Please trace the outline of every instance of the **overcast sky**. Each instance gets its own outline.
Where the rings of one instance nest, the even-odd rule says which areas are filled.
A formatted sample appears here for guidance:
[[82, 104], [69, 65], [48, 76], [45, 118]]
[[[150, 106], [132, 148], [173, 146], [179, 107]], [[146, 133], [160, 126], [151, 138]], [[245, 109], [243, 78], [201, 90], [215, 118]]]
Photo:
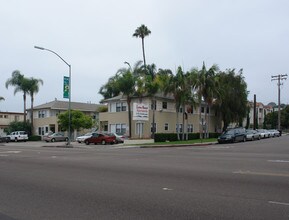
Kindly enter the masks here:
[[[1, 0], [0, 15], [0, 95], [6, 99], [0, 102], [0, 111], [23, 111], [23, 102], [21, 92], [13, 96], [14, 88], [5, 89], [5, 83], [14, 70], [18, 70], [27, 77], [41, 78], [44, 82], [35, 98], [35, 105], [46, 103], [56, 99], [63, 100], [63, 76], [68, 76], [68, 66], [51, 52], [34, 49], [34, 45], [44, 47], [56, 52], [72, 66], [72, 101], [98, 103], [103, 98], [98, 93], [100, 87], [122, 67], [128, 67], [124, 64], [125, 60], [131, 64], [142, 59], [141, 40], [132, 36], [136, 28], [144, 23], [151, 31], [151, 35], [145, 38], [146, 60], [148, 64], [154, 63], [159, 68], [168, 68], [175, 72], [176, 67], [181, 66], [187, 71], [194, 67], [201, 68], [203, 60], [208, 68], [214, 64], [218, 64], [221, 70], [232, 68], [238, 70], [242, 68], [249, 92], [249, 100], [253, 100], [253, 94], [257, 95], [257, 101], [267, 104], [272, 101], [277, 103], [278, 89], [276, 81], [271, 82], [271, 75], [288, 74], [289, 62], [289, 0], [148, 0], [144, 1], [134, 0], [108, 0], [102, 1], [92, 0]], [[281, 102], [289, 105], [289, 78], [281, 87]], [[29, 97], [26, 105], [30, 107]]]

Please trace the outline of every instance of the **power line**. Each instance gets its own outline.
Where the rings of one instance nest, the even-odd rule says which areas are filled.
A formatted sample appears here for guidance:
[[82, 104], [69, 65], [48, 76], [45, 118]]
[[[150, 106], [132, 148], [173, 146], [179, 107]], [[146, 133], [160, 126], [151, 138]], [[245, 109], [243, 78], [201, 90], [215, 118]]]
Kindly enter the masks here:
[[277, 82], [278, 88], [278, 129], [280, 132], [281, 128], [281, 119], [280, 104], [280, 86], [284, 84], [280, 82], [283, 80], [286, 80], [287, 78], [287, 74], [281, 74], [277, 75], [271, 76], [271, 81], [275, 81], [278, 80], [278, 84]]

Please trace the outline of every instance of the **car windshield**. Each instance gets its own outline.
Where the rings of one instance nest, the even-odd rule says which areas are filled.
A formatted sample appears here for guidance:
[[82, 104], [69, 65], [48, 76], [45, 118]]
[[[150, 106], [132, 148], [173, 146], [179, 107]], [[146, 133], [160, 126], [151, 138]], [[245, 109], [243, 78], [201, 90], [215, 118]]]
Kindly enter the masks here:
[[225, 134], [231, 135], [234, 134], [234, 130], [229, 130], [224, 133]]

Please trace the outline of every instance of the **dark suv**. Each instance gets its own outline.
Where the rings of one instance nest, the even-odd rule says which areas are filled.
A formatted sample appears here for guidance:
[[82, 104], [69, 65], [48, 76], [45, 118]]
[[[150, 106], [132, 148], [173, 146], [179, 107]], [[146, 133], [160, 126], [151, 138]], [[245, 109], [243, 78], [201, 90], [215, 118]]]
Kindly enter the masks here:
[[218, 143], [223, 143], [232, 142], [230, 143], [242, 141], [245, 142], [246, 140], [246, 132], [245, 128], [234, 128], [232, 129], [226, 130], [218, 139]]

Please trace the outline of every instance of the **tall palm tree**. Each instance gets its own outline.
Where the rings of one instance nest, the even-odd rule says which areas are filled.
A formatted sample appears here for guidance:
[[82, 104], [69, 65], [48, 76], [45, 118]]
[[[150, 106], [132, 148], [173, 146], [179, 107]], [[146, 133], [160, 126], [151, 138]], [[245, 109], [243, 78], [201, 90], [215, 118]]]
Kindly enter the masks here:
[[34, 103], [34, 95], [38, 93], [39, 92], [39, 88], [40, 84], [43, 85], [43, 81], [42, 79], [38, 79], [31, 77], [29, 80], [29, 85], [28, 92], [31, 98], [31, 128], [32, 134], [34, 133], [33, 120], [34, 120], [33, 117], [33, 113], [34, 107], [33, 109]]
[[22, 75], [19, 70], [16, 70], [12, 72], [12, 74], [11, 78], [8, 79], [5, 84], [6, 88], [8, 89], [9, 86], [14, 86], [14, 95], [18, 92], [23, 92], [24, 110], [24, 122], [26, 122], [26, 96], [28, 92], [29, 86], [29, 80]]
[[144, 38], [152, 33], [151, 32], [143, 23], [141, 26], [136, 29], [133, 35], [133, 37], [141, 38], [142, 40], [142, 46], [143, 56], [144, 66], [146, 67], [145, 51], [144, 46]]

